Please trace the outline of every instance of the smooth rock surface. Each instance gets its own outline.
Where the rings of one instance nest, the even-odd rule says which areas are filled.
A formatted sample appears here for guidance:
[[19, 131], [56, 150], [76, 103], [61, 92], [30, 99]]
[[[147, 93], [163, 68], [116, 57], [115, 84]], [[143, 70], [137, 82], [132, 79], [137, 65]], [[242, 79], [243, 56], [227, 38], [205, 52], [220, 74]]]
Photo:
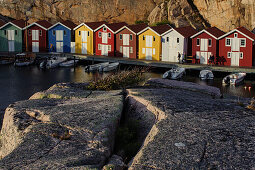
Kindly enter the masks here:
[[[143, 144], [141, 149], [131, 163], [129, 169], [207, 169], [255, 169], [255, 112], [245, 108], [249, 103], [250, 99], [239, 99], [239, 101], [235, 99], [214, 99], [208, 94], [196, 92], [179, 88], [165, 88], [165, 86], [152, 87], [148, 86], [143, 88], [133, 89], [128, 90], [129, 96], [140, 104], [142, 103], [153, 112], [159, 117], [151, 129]], [[240, 106], [241, 102], [244, 106]], [[141, 106], [136, 109], [141, 109]]]
[[82, 85], [61, 84], [54, 86], [47, 91], [40, 93], [40, 95], [34, 95], [33, 100], [28, 100], [14, 103], [7, 108], [4, 119], [1, 133], [0, 164], [0, 169], [61, 169], [78, 168], [82, 169], [89, 168], [102, 168], [113, 152], [115, 132], [121, 117], [123, 106], [123, 96], [120, 91], [102, 92], [98, 91], [94, 92], [84, 90]]

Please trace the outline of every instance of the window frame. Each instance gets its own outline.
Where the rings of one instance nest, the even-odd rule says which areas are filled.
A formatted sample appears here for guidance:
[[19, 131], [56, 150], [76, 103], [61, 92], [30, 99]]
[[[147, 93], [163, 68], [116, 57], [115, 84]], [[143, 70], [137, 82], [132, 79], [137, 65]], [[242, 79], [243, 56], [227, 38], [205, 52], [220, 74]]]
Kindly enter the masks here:
[[208, 47], [212, 47], [212, 39], [210, 37], [208, 40]]
[[120, 40], [123, 40], [123, 34], [120, 34], [119, 37]]
[[154, 35], [153, 37], [153, 41], [156, 41], [156, 37]]
[[[231, 38], [226, 38], [225, 46], [226, 46], [230, 47], [231, 45]], [[228, 45], [228, 41], [229, 39], [229, 43]]]
[[88, 31], [88, 36], [87, 34], [88, 38], [90, 35], [90, 31]]
[[[244, 58], [243, 53], [244, 52], [240, 52], [239, 59], [243, 59]], [[242, 56], [242, 57], [241, 58], [241, 56]]]
[[67, 34], [66, 30], [63, 30], [64, 37], [65, 36], [67, 36]]
[[39, 35], [42, 36], [42, 30], [39, 30]]
[[166, 41], [168, 44], [169, 40], [169, 37], [166, 37]]
[[227, 58], [231, 58], [230, 59], [232, 58], [232, 53], [230, 52], [227, 53]]
[[31, 36], [32, 32], [29, 28], [28, 32], [28, 36]]
[[[246, 47], [246, 39], [245, 38], [241, 38], [240, 41], [240, 47]], [[242, 40], [244, 40], [244, 45], [242, 45]]]
[[238, 38], [238, 33], [234, 33], [234, 38]]
[[99, 38], [103, 37], [102, 36], [102, 32], [99, 32], [98, 35]]
[[180, 43], [180, 39], [177, 37], [176, 41], [178, 45]]
[[133, 39], [133, 35], [131, 33], [130, 35], [130, 41], [134, 40]]
[[54, 36], [56, 36], [56, 31], [54, 29], [52, 32], [53, 37]]
[[18, 35], [18, 30], [15, 30], [15, 35]]
[[196, 41], [196, 46], [200, 46], [200, 38], [197, 38]]
[[108, 38], [111, 39], [111, 33], [108, 33]]
[[111, 49], [111, 45], [108, 45], [108, 51], [109, 51], [113, 50]]
[[145, 40], [145, 36], [143, 34], [143, 42]]
[[103, 31], [106, 32], [107, 30], [107, 28], [105, 27], [103, 27]]
[[102, 44], [98, 44], [98, 50], [102, 50], [101, 45]]

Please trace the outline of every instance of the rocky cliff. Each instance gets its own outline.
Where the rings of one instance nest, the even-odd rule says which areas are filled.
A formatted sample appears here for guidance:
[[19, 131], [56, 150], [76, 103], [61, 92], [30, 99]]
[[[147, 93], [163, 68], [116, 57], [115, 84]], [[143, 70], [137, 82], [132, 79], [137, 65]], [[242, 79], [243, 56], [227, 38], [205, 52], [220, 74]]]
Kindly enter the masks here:
[[53, 22], [61, 20], [70, 19], [77, 23], [77, 24], [86, 21], [98, 21], [105, 20], [111, 22], [125, 21], [131, 24], [138, 20], [147, 20], [151, 23], [166, 20], [176, 26], [182, 26], [191, 25], [197, 28], [202, 28], [208, 26], [216, 26], [225, 31], [228, 31], [236, 27], [245, 26], [251, 30], [255, 27], [255, 0], [135, 0], [137, 1], [131, 0], [0, 0], [0, 14], [18, 19], [28, 17], [30, 22], [40, 19], [46, 19]]

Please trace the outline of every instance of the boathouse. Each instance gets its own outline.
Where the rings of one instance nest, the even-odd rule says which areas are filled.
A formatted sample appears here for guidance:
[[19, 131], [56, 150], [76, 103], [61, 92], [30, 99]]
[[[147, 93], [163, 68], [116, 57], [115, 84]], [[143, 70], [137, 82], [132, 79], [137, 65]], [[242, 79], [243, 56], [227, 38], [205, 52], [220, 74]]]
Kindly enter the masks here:
[[171, 26], [167, 24], [166, 25], [162, 25], [153, 27], [147, 27], [143, 30], [138, 33], [139, 37], [139, 59], [161, 61], [162, 46], [161, 39], [161, 35], [165, 33], [171, 29]]
[[219, 38], [219, 47], [220, 45], [219, 52], [219, 56], [224, 59], [225, 62], [224, 65], [229, 66], [251, 67], [255, 65], [254, 61], [255, 53], [255, 34], [254, 34], [250, 31], [244, 27], [240, 27], [229, 32]]
[[131, 25], [125, 26], [120, 29], [116, 32], [116, 55], [117, 57], [121, 57], [128, 58], [137, 59], [139, 49], [138, 40], [138, 36], [137, 34], [148, 26], [147, 24], [139, 24], [135, 25]]
[[192, 41], [190, 37], [193, 35], [197, 33], [197, 32], [193, 27], [189, 26], [186, 27], [174, 28], [173, 28], [168, 31], [162, 35], [162, 61], [173, 62], [179, 62], [178, 59], [178, 53], [181, 55], [191, 56], [192, 54]]
[[40, 20], [42, 21], [38, 21], [31, 24], [24, 28], [27, 30], [27, 35], [26, 35], [28, 39], [28, 51], [35, 52], [44, 52], [48, 51], [48, 35], [48, 30], [52, 25], [52, 24], [45, 20]]
[[84, 54], [94, 55], [95, 51], [95, 37], [94, 30], [96, 30], [96, 29], [104, 24], [106, 24], [106, 22], [89, 22], [85, 23], [82, 23], [75, 28], [74, 27], [75, 33], [75, 53]]
[[209, 63], [208, 60], [210, 57], [210, 56], [214, 56], [214, 58], [217, 58], [219, 55], [219, 37], [220, 37], [225, 34], [224, 32], [215, 27], [210, 27], [212, 28], [205, 29], [192, 36], [191, 35], [192, 41], [192, 49], [193, 63], [202, 64], [207, 64]]
[[24, 43], [23, 38], [23, 30], [25, 26], [25, 21], [23, 20], [15, 20], [7, 23], [3, 23], [5, 22], [0, 23], [1, 26], [0, 27], [1, 32], [0, 35], [1, 38], [0, 49], [1, 52], [22, 52]]
[[74, 52], [75, 45], [74, 47], [71, 42], [75, 42], [74, 30], [73, 30], [77, 25], [72, 22], [72, 21], [67, 20], [65, 21], [56, 23], [48, 29], [48, 36], [49, 44], [48, 42], [50, 52], [71, 53], [71, 49], [72, 47]]
[[120, 22], [122, 23], [104, 24], [100, 26], [100, 27], [95, 30], [95, 43], [96, 55], [113, 56], [111, 57], [115, 56], [115, 35], [116, 31], [117, 31], [124, 26], [127, 25], [125, 22]]

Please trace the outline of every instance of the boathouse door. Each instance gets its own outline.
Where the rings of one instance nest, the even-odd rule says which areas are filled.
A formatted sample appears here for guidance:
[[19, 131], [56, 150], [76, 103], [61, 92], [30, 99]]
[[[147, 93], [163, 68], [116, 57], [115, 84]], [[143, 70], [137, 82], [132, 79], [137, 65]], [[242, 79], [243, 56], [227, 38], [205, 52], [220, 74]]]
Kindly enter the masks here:
[[82, 43], [82, 54], [87, 54], [87, 43]]
[[82, 41], [83, 44], [84, 42], [87, 43], [87, 36], [88, 32], [86, 31], [81, 31]]
[[123, 45], [129, 45], [129, 34], [123, 34]]
[[56, 52], [63, 53], [63, 42], [56, 42]]
[[231, 57], [231, 66], [239, 66], [239, 62], [240, 58], [239, 59], [240, 53], [238, 52], [232, 52]]
[[56, 30], [56, 52], [61, 52], [62, 54], [63, 50], [63, 30]]
[[201, 52], [200, 59], [200, 64], [207, 64], [208, 54], [207, 52]]
[[14, 52], [15, 50], [15, 43], [14, 38], [15, 40], [14, 35], [14, 30], [9, 30], [7, 31], [8, 33], [7, 37], [8, 35], [8, 51], [10, 52]]
[[152, 60], [152, 48], [146, 48], [146, 60]]
[[[107, 33], [102, 33], [102, 43], [107, 44], [108, 42], [108, 40]], [[107, 51], [107, 53], [108, 53], [108, 52]]]
[[108, 56], [108, 45], [101, 45], [101, 55], [106, 56]]
[[32, 45], [32, 52], [39, 52], [39, 30], [32, 30], [32, 42], [33, 40]]
[[71, 53], [75, 53], [75, 42], [71, 42]]
[[130, 54], [129, 51], [130, 53], [129, 48], [130, 47], [123, 47], [123, 57], [125, 58], [129, 58]]
[[177, 50], [175, 46], [174, 37], [169, 37], [169, 50], [168, 57], [170, 62], [178, 62], [178, 55], [177, 57], [178, 53]]

